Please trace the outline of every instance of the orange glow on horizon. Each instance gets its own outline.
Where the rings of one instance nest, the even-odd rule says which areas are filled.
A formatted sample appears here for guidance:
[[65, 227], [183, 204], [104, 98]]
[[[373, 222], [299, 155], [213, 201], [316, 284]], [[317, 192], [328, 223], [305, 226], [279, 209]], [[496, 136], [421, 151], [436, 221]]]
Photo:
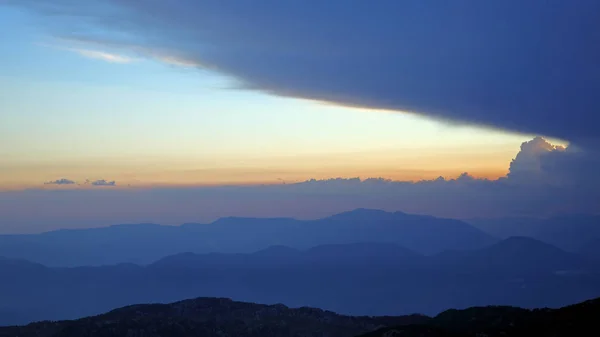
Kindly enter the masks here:
[[[163, 158], [111, 158], [100, 158], [75, 161], [41, 162], [15, 162], [0, 168], [0, 190], [87, 188], [83, 183], [86, 179], [116, 181], [117, 186], [96, 188], [117, 188], [171, 186], [186, 187], [199, 186], [280, 184], [284, 183], [296, 183], [312, 179], [349, 178], [382, 178], [397, 181], [415, 181], [435, 179], [440, 176], [450, 179], [454, 178], [465, 172], [477, 178], [485, 178], [493, 180], [506, 175], [510, 161], [519, 150], [511, 147], [491, 148], [475, 147], [469, 148], [429, 149], [404, 149], [325, 154], [309, 154], [263, 157], [226, 157], [188, 158], [183, 157]], [[46, 185], [43, 183], [63, 178], [75, 181], [80, 185]]]
[[408, 181], [415, 182], [425, 180], [432, 180], [441, 176], [447, 179], [454, 179], [465, 172], [476, 178], [494, 180], [506, 176], [507, 170], [470, 171], [472, 172], [458, 170], [454, 171], [442, 172], [419, 170], [389, 171], [376, 172], [355, 172], [344, 174], [333, 174], [326, 172], [309, 174], [301, 172], [289, 172], [276, 176], [271, 172], [267, 171], [256, 174], [242, 172], [238, 175], [232, 175], [214, 176], [209, 179], [186, 177], [186, 174], [153, 175], [142, 177], [146, 179], [128, 179], [124, 177], [116, 177], [117, 186], [93, 186], [79, 182], [71, 185], [58, 185], [22, 182], [18, 183], [6, 183], [0, 184], [0, 191], [16, 191], [30, 189], [55, 190], [96, 189], [161, 188], [183, 188], [229, 186], [248, 186], [293, 184], [307, 181], [311, 179], [322, 180], [341, 178], [346, 179], [359, 178], [363, 180], [370, 178], [381, 178], [396, 181]]

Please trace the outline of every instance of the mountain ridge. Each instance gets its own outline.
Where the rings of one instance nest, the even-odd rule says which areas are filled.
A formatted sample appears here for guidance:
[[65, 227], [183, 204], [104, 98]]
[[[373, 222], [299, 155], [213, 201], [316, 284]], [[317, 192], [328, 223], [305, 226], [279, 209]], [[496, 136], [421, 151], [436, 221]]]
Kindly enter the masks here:
[[354, 316], [340, 315], [330, 311], [310, 307], [290, 308], [281, 304], [268, 305], [236, 301], [226, 298], [197, 298], [166, 304], [138, 304], [115, 309], [100, 315], [83, 318], [77, 320], [52, 322], [46, 321], [34, 323], [24, 326], [0, 327], [0, 336], [13, 337], [17, 335], [21, 337], [35, 336], [40, 337], [53, 336], [57, 337], [102, 336], [124, 336], [132, 333], [148, 336], [188, 336], [192, 335], [213, 336], [286, 336], [345, 337], [391, 325], [423, 322], [429, 318], [423, 315], [391, 316]]
[[521, 217], [487, 218], [465, 219], [466, 222], [489, 234], [502, 239], [512, 236], [526, 236], [538, 239], [567, 251], [574, 252], [580, 252], [592, 239], [600, 240], [600, 215], [594, 214], [564, 214], [545, 218]]
[[596, 334], [600, 333], [600, 327], [597, 323], [597, 316], [600, 312], [600, 297], [556, 309], [540, 308], [532, 310], [506, 306], [490, 306], [472, 307], [460, 310], [448, 309], [433, 317], [419, 314], [400, 316], [349, 316], [311, 307], [290, 308], [281, 304], [269, 305], [235, 301], [228, 298], [195, 298], [166, 304], [137, 304], [111, 310], [103, 314], [69, 321], [43, 321], [22, 326], [0, 327], [0, 337], [77, 337], [81, 336], [96, 337], [136, 336], [155, 337], [185, 337], [193, 335], [201, 335], [207, 337], [339, 337], [353, 336], [368, 337], [416, 336], [425, 337], [462, 337], [497, 336], [514, 337], [546, 335], [561, 337]]
[[297, 249], [304, 249], [325, 244], [344, 244], [362, 241], [394, 243], [422, 254], [430, 254], [449, 249], [465, 249], [478, 248], [497, 241], [493, 237], [466, 223], [458, 220], [366, 209], [358, 209], [315, 220], [297, 220], [289, 218], [222, 218], [210, 224], [189, 224], [178, 226], [167, 226], [154, 224], [130, 225], [117, 225], [87, 229], [60, 230], [38, 234], [12, 235], [0, 235], [0, 255], [15, 258], [20, 258], [50, 266], [69, 267], [126, 263], [147, 264], [165, 256], [183, 252], [206, 253], [214, 252], [229, 253], [249, 253], [275, 245], [282, 245]]
[[451, 309], [444, 311], [424, 324], [415, 324], [385, 328], [359, 336], [364, 337], [418, 336], [423, 337], [514, 337], [545, 336], [561, 337], [582, 336], [600, 335], [600, 327], [597, 323], [597, 318], [600, 313], [600, 298], [596, 298], [556, 309], [540, 308], [531, 310], [507, 306], [497, 306], [473, 307], [461, 310]]
[[[512, 253], [535, 248], [528, 239], [517, 239], [479, 250], [464, 251], [459, 254], [424, 256], [411, 253], [392, 244], [366, 244], [328, 245], [317, 249], [297, 250], [280, 246], [249, 254], [233, 254], [219, 253], [205, 254], [185, 253], [167, 257], [149, 265], [124, 264], [65, 268], [47, 267], [37, 264], [18, 263], [1, 265], [2, 276], [0, 291], [0, 309], [8, 315], [0, 318], [0, 324], [24, 323], [42, 319], [71, 319], [100, 313], [111, 308], [142, 302], [170, 302], [197, 296], [230, 297], [245, 301], [267, 303], [284, 303], [292, 307], [305, 306], [319, 307], [350, 315], [384, 315], [415, 312], [434, 314], [447, 307], [462, 308], [481, 304], [514, 305], [530, 308], [540, 306], [557, 307], [600, 295], [600, 266], [581, 264], [579, 259], [570, 261], [571, 254], [548, 255], [550, 262], [542, 264], [536, 259], [526, 259]], [[56, 302], [63, 303], [60, 309], [55, 307]], [[501, 256], [499, 265], [495, 256]], [[355, 247], [368, 247], [362, 251]], [[507, 256], [513, 259], [505, 263]], [[516, 242], [518, 249], [511, 248]], [[563, 261], [573, 264], [564, 266]]]

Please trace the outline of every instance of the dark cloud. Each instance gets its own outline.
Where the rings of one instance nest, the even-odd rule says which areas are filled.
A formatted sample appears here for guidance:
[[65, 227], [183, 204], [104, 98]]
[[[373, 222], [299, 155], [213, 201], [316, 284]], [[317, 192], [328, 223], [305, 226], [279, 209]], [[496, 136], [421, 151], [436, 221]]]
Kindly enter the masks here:
[[59, 179], [52, 181], [45, 182], [44, 184], [49, 185], [69, 185], [76, 184], [76, 182], [75, 181], [64, 178], [60, 179]]
[[[165, 1], [143, 0], [7, 0], [11, 4], [26, 6], [50, 15], [52, 27], [65, 37], [123, 47], [176, 63], [206, 67], [236, 78], [243, 86], [279, 95], [328, 101], [345, 105], [411, 111], [439, 118], [561, 138], [589, 147], [599, 141], [600, 77], [600, 1], [528, 0], [481, 1], [475, 0], [383, 0], [378, 2], [337, 0], [276, 1], [272, 0], [223, 2], [219, 0], [181, 0]], [[98, 33], [98, 27], [119, 33]]]
[[116, 182], [114, 181], [109, 181], [102, 179], [101, 180], [91, 181], [92, 182], [87, 181], [85, 182], [89, 182], [91, 185], [96, 186], [116, 186]]
[[542, 156], [541, 166], [542, 172], [550, 176], [552, 180], [559, 184], [573, 186], [580, 188], [600, 188], [600, 154], [597, 149], [573, 149], [569, 147], [566, 151], [553, 151]]

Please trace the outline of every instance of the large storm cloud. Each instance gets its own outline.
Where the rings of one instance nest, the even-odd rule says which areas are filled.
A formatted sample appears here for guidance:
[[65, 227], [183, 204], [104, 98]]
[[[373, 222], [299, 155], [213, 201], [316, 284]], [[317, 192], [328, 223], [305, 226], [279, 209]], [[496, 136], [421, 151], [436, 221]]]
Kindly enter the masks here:
[[136, 0], [9, 0], [5, 3], [31, 9], [45, 19], [50, 33], [74, 41], [97, 44], [189, 65], [206, 67], [234, 78], [244, 87], [279, 95], [327, 101], [343, 105], [409, 111], [451, 121], [479, 124], [509, 130], [557, 137], [588, 147], [599, 142], [600, 101], [600, 2], [592, 0], [569, 1], [557, 0], [461, 0], [453, 1], [437, 0], [329, 1], [307, 0], [300, 1]]

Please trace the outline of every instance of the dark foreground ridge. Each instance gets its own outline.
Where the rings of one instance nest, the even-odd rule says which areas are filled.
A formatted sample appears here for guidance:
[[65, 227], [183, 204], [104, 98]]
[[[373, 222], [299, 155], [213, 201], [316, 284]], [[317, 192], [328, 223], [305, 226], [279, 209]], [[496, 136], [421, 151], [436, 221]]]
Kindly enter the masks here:
[[281, 305], [266, 305], [232, 301], [224, 298], [198, 298], [167, 304], [135, 305], [117, 309], [105, 314], [71, 321], [41, 322], [19, 327], [0, 327], [0, 337], [111, 337], [115, 336], [172, 337], [196, 336], [211, 337], [293, 337], [350, 337], [358, 335], [365, 337], [382, 337], [485, 336], [489, 337], [502, 336], [600, 336], [600, 326], [596, 319], [600, 314], [600, 298], [558, 309], [540, 309], [530, 310], [513, 307], [492, 306], [471, 308], [462, 310], [448, 310], [432, 318], [421, 315], [390, 317], [344, 316], [328, 311], [306, 307], [294, 309]]
[[34, 323], [25, 326], [0, 328], [0, 337], [80, 337], [84, 336], [95, 337], [129, 336], [134, 337], [186, 337], [190, 336], [215, 337], [277, 337], [281, 336], [326, 337], [343, 337], [352, 336], [389, 326], [423, 323], [430, 319], [426, 316], [415, 315], [391, 317], [349, 316], [340, 315], [330, 311], [306, 307], [292, 309], [282, 304], [268, 305], [234, 301], [224, 298], [198, 298], [167, 304], [151, 304], [127, 306], [101, 315], [74, 320], [53, 322], [49, 321]]
[[539, 309], [529, 310], [515, 307], [501, 306], [474, 307], [462, 310], [448, 310], [421, 324], [402, 325], [384, 328], [359, 336], [362, 337], [490, 337], [529, 337], [536, 336], [559, 337], [584, 336], [600, 336], [600, 326], [597, 320], [600, 315], [600, 298], [587, 301], [558, 309]]

